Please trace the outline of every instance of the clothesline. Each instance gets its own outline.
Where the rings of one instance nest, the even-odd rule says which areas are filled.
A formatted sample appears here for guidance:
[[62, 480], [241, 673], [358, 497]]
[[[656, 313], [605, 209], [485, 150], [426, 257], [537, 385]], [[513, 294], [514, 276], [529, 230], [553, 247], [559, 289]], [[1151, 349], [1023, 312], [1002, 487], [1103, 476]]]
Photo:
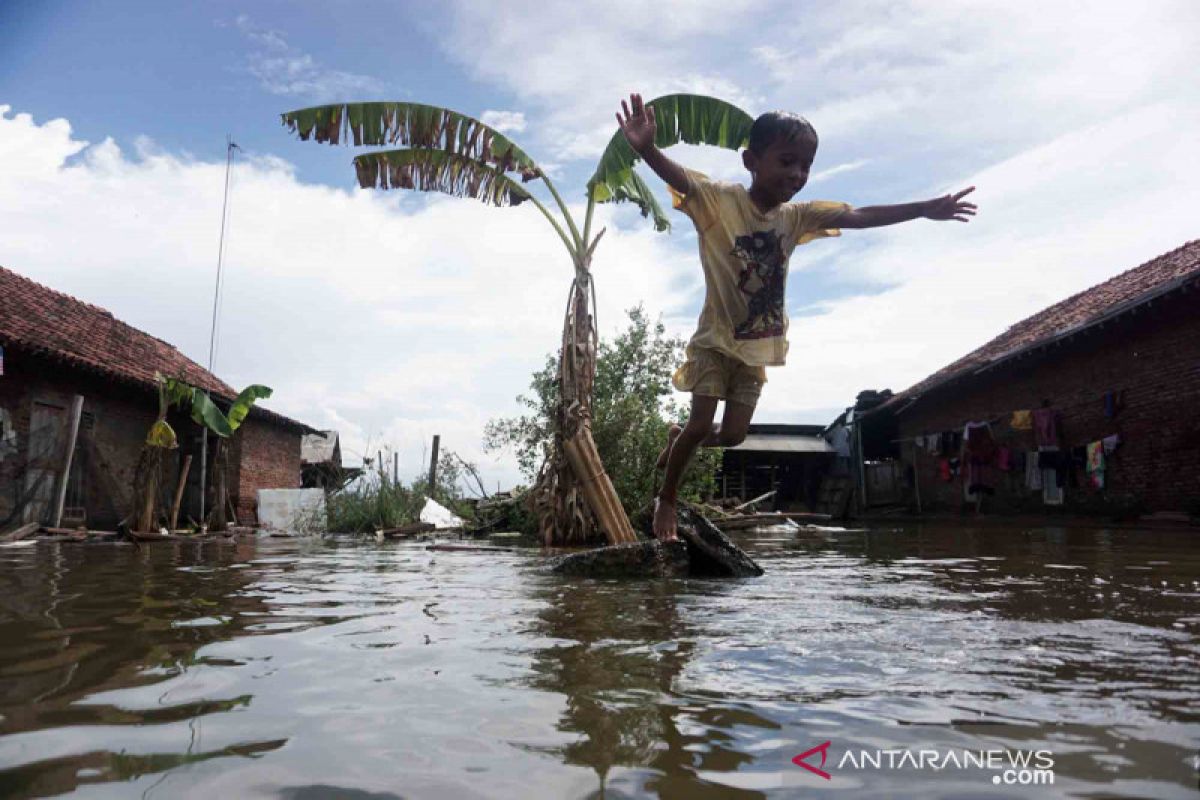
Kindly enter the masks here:
[[[1094, 405], [1097, 401], [1093, 399], [1064, 405], [1044, 406], [1040, 408], [1048, 408], [1058, 413], [1086, 406]], [[906, 443], [915, 442], [932, 435], [936, 435], [941, 432], [934, 432], [892, 440], [891, 443]], [[1124, 390], [1108, 392], [1114, 396], [1117, 409], [1123, 407]], [[987, 421], [990, 426], [1010, 417], [1017, 412], [1007, 412]], [[1100, 401], [1104, 402], [1106, 395], [1101, 395]], [[1040, 409], [1034, 408], [1024, 410], [1035, 411]], [[961, 423], [964, 428], [967, 423]]]
[[[931, 435], [937, 435], [941, 432], [937, 432], [932, 434], [924, 434], [917, 436], [891, 440], [891, 443], [899, 443], [914, 442], [918, 440], [925, 439]], [[990, 420], [985, 421], [985, 424], [991, 425], [1001, 421], [1006, 418], [1011, 417], [1011, 413], [1003, 414]], [[963, 428], [967, 425], [972, 423], [963, 423]]]

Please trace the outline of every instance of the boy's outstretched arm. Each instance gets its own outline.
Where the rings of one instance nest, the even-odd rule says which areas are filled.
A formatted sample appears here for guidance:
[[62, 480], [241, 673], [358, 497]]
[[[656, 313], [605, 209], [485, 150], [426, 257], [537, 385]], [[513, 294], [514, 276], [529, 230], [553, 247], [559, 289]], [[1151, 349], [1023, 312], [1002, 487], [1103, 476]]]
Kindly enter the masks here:
[[666, 156], [655, 146], [656, 122], [653, 107], [644, 106], [641, 96], [635, 93], [630, 96], [628, 104], [622, 100], [623, 118], [620, 112], [616, 116], [619, 127], [632, 148], [659, 177], [681, 194], [686, 194], [688, 190], [688, 180], [686, 174], [681, 166]]
[[936, 220], [953, 220], [966, 222], [976, 214], [977, 208], [975, 204], [961, 201], [963, 197], [973, 191], [975, 187], [970, 187], [962, 191], [925, 201], [904, 204], [863, 207], [849, 210], [829, 222], [830, 228], [869, 228], [889, 225], [920, 218], [926, 218]]

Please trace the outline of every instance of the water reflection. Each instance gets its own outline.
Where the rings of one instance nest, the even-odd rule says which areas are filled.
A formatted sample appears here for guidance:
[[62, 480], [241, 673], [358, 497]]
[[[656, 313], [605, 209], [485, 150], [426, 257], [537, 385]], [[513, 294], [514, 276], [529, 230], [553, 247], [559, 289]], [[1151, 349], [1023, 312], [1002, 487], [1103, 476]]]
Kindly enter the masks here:
[[[287, 541], [123, 546], [50, 544], [0, 549], [0, 795], [32, 798], [81, 789], [92, 796], [362, 797], [787, 797], [834, 789], [843, 797], [1195, 796], [1193, 757], [1200, 742], [1200, 554], [1187, 536], [1068, 527], [999, 529], [965, 525], [884, 525], [864, 532], [759, 532], [741, 538], [768, 572], [756, 580], [587, 581], [546, 574], [537, 550], [496, 553], [432, 552], [417, 544]], [[1056, 784], [1031, 792], [994, 787], [985, 773], [837, 769], [838, 757], [855, 748], [994, 748], [1052, 749]], [[829, 784], [791, 764], [790, 757], [823, 741], [832, 741]]]
[[[250, 706], [252, 694], [177, 698], [153, 688], [204, 662], [196, 652], [211, 642], [248, 635], [249, 620], [268, 611], [260, 598], [243, 593], [251, 579], [243, 569], [232, 568], [255, 554], [252, 540], [237, 543], [180, 543], [154, 546], [54, 544], [2, 551], [0, 565], [0, 715], [0, 763], [21, 765], [0, 772], [0, 788], [5, 796], [26, 797], [62, 793], [85, 784], [123, 780], [213, 758], [254, 756], [281, 747], [285, 740], [238, 742], [207, 750], [196, 745], [198, 720]], [[180, 725], [188, 726], [190, 743], [184, 752], [156, 752], [153, 731]], [[109, 746], [99, 749], [72, 746], [94, 737], [71, 735], [81, 729], [104, 729]], [[141, 688], [146, 691], [144, 705], [116, 704], [103, 698]]]

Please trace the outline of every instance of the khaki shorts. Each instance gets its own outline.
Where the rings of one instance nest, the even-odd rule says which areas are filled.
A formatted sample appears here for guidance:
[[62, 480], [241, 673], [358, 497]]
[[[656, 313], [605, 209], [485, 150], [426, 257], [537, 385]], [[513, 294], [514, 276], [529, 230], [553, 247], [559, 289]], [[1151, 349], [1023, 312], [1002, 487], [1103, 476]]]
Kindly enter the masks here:
[[704, 396], [708, 396], [755, 407], [766, 379], [765, 369], [761, 366], [750, 366], [731, 356], [716, 350], [705, 348], [695, 348], [689, 352], [687, 361], [674, 372], [672, 383], [677, 390]]

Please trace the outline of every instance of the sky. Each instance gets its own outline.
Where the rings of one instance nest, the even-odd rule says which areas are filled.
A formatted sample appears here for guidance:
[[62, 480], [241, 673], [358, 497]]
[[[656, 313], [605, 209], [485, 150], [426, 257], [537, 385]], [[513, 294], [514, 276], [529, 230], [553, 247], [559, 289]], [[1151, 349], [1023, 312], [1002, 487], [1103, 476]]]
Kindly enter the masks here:
[[[922, 200], [974, 184], [979, 216], [969, 224], [920, 221], [818, 241], [795, 251], [787, 291], [791, 347], [788, 366], [771, 370], [755, 421], [827, 423], [864, 388], [903, 390], [1031, 314], [1199, 236], [1200, 4], [1192, 2], [1001, 2], [923, 2], [724, 0], [565, 2], [204, 2], [0, 0], [0, 265], [99, 306], [207, 365], [228, 134], [238, 143], [231, 180], [215, 372], [234, 387], [263, 382], [276, 391], [266, 406], [318, 428], [339, 430], [348, 465], [381, 448], [399, 452], [402, 478], [419, 474], [432, 436], [478, 466], [489, 489], [521, 482], [512, 453], [483, 451], [485, 422], [522, 411], [516, 400], [558, 342], [572, 267], [556, 234], [531, 205], [500, 209], [440, 195], [358, 189], [350, 162], [357, 150], [297, 141], [280, 125], [280, 112], [334, 101], [399, 100], [446, 106], [495, 124], [542, 164], [580, 217], [586, 180], [615, 127], [614, 112], [627, 94], [711, 93], [756, 114], [780, 108], [806, 115], [822, 137], [812, 180], [798, 198], [842, 200], [857, 206]], [[601, 335], [612, 336], [637, 303], [685, 339], [693, 332], [704, 294], [694, 231], [676, 211], [671, 233], [658, 233], [630, 207], [605, 205], [594, 224], [607, 230], [593, 263]], [[679, 145], [667, 155], [716, 179], [749, 179], [733, 151]], [[644, 172], [666, 207], [662, 182]]]

